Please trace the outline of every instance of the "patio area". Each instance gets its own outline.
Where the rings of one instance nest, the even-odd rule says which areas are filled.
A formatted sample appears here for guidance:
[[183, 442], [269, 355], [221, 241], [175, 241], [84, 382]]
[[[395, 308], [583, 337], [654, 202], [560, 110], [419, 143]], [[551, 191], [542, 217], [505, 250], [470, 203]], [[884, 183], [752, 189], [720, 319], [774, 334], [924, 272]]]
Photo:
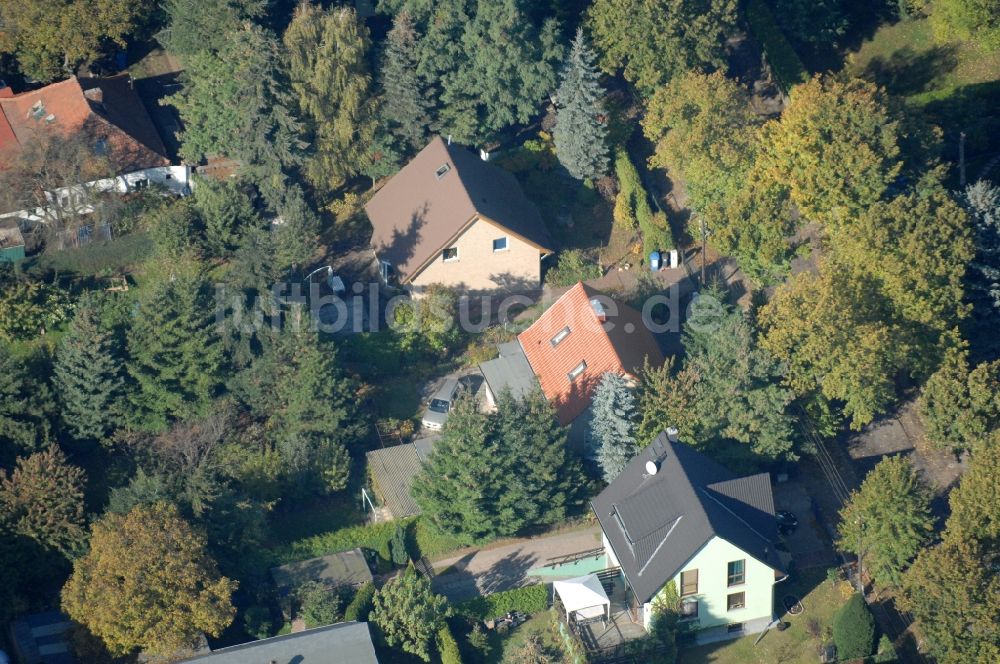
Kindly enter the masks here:
[[611, 579], [603, 579], [605, 590], [610, 601], [610, 620], [606, 622], [600, 619], [580, 625], [577, 630], [580, 637], [588, 651], [602, 651], [616, 648], [628, 641], [646, 636], [646, 632], [641, 623], [638, 610], [634, 615], [628, 608], [624, 582], [620, 574]]

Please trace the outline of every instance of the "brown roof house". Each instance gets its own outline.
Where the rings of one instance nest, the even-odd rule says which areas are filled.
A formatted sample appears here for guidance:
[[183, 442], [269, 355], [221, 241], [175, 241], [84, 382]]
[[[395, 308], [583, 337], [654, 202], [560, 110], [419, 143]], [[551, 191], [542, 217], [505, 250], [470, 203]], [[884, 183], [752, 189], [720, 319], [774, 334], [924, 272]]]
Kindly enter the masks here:
[[535, 290], [540, 286], [542, 258], [552, 253], [552, 242], [538, 210], [526, 197], [513, 175], [484, 161], [466, 149], [436, 137], [385, 185], [365, 207], [374, 229], [372, 247], [380, 263], [383, 279], [395, 281], [418, 294], [431, 284], [440, 284], [468, 292], [511, 291]]
[[[156, 183], [176, 193], [185, 193], [188, 186], [188, 168], [181, 166], [171, 166], [163, 143], [145, 107], [134, 89], [128, 74], [104, 78], [70, 78], [36, 90], [16, 94], [0, 82], [0, 171], [11, 169], [32, 146], [53, 139], [80, 139], [88, 144], [93, 155], [94, 169], [81, 168], [81, 174], [93, 171], [94, 181], [63, 183], [47, 193], [51, 206], [66, 204], [82, 197], [83, 191], [117, 191], [122, 193]], [[25, 219], [46, 220], [45, 210], [29, 210], [14, 213]]]

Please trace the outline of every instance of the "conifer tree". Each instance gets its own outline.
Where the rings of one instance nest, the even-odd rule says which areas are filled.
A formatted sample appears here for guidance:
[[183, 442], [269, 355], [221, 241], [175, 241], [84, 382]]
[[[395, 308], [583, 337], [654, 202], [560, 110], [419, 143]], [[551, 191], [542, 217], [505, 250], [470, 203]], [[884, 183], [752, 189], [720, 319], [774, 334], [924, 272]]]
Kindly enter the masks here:
[[284, 43], [289, 54], [290, 78], [302, 114], [311, 124], [310, 136], [314, 151], [306, 165], [305, 172], [313, 184], [323, 193], [330, 194], [363, 168], [367, 146], [371, 142], [375, 128], [370, 74], [367, 61], [367, 53], [370, 46], [368, 31], [351, 7], [334, 7], [328, 10], [303, 1], [296, 9], [292, 21], [284, 35]]
[[392, 27], [387, 36], [385, 51], [381, 63], [381, 114], [390, 132], [405, 142], [414, 150], [422, 149], [426, 143], [430, 121], [430, 103], [417, 71], [417, 59], [416, 48], [417, 34], [409, 11], [404, 10], [395, 16]]
[[73, 320], [57, 351], [53, 381], [61, 403], [61, 415], [64, 425], [76, 438], [103, 440], [121, 420], [123, 415], [124, 381], [121, 350], [111, 332], [103, 328], [94, 301], [84, 301], [78, 306]]
[[205, 414], [221, 383], [221, 346], [213, 320], [210, 296], [203, 278], [180, 275], [174, 279], [158, 285], [141, 305], [128, 338], [128, 371], [138, 385], [131, 393], [134, 421], [137, 427], [152, 430], [163, 430], [172, 420], [198, 417]]
[[41, 449], [50, 442], [51, 424], [55, 409], [51, 392], [46, 383], [34, 377], [25, 361], [15, 357], [5, 348], [0, 348], [0, 450], [8, 450], [12, 447], [22, 450], [31, 451]]
[[232, 254], [238, 246], [241, 233], [248, 227], [257, 225], [259, 221], [251, 199], [243, 183], [232, 180], [221, 182], [208, 178], [203, 178], [198, 180], [194, 196], [194, 206], [204, 226], [205, 241], [208, 249], [214, 256], [226, 257]]
[[596, 57], [587, 44], [581, 27], [577, 32], [564, 66], [556, 100], [558, 108], [554, 137], [557, 156], [564, 167], [577, 179], [593, 179], [606, 174], [609, 162], [608, 149], [606, 142], [607, 127], [601, 120], [603, 90], [599, 82], [599, 73], [594, 63]]
[[590, 426], [590, 436], [597, 448], [597, 459], [602, 471], [605, 481], [609, 483], [622, 472], [625, 466], [641, 449], [637, 436], [639, 412], [634, 394], [622, 375], [608, 372], [603, 375], [597, 385], [592, 401], [592, 418]]
[[69, 464], [65, 454], [54, 445], [45, 450], [17, 460], [17, 464], [10, 476], [0, 469], [0, 520], [7, 522], [16, 533], [31, 538], [43, 546], [69, 556], [79, 553], [84, 548], [87, 537], [85, 529], [84, 498], [85, 473], [79, 467]]
[[397, 646], [427, 662], [431, 661], [431, 641], [447, 615], [447, 601], [445, 597], [433, 594], [429, 580], [410, 566], [404, 573], [387, 582], [375, 595], [371, 620], [378, 625], [390, 646]]
[[969, 267], [967, 294], [981, 317], [996, 324], [1000, 321], [1000, 188], [984, 180], [980, 180], [966, 188], [960, 199], [971, 218], [973, 227], [976, 252], [976, 257]]

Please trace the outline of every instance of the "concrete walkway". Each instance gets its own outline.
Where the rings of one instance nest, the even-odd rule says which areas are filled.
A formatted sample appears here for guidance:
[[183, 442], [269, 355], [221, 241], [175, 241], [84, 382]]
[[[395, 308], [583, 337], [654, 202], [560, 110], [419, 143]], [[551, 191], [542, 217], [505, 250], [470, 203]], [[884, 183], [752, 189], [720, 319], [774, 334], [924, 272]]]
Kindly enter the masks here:
[[538, 581], [537, 577], [528, 576], [529, 570], [544, 566], [548, 559], [593, 549], [601, 545], [599, 528], [595, 525], [590, 527], [537, 538], [518, 540], [497, 546], [472, 551], [433, 562], [436, 575], [432, 582], [433, 591], [446, 596], [451, 602], [460, 602], [482, 594], [487, 594], [531, 584]]

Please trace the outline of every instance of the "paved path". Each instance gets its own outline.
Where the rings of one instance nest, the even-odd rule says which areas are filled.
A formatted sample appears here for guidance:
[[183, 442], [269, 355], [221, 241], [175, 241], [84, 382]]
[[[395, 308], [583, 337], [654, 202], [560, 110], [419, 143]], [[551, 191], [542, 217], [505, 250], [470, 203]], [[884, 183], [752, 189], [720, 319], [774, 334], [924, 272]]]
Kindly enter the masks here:
[[432, 582], [433, 589], [455, 603], [478, 595], [506, 590], [534, 583], [537, 579], [527, 576], [527, 572], [531, 569], [543, 566], [549, 558], [590, 550], [600, 546], [600, 531], [595, 525], [587, 528], [536, 538], [520, 540], [485, 549], [474, 550], [455, 556], [432, 562], [437, 574]]

